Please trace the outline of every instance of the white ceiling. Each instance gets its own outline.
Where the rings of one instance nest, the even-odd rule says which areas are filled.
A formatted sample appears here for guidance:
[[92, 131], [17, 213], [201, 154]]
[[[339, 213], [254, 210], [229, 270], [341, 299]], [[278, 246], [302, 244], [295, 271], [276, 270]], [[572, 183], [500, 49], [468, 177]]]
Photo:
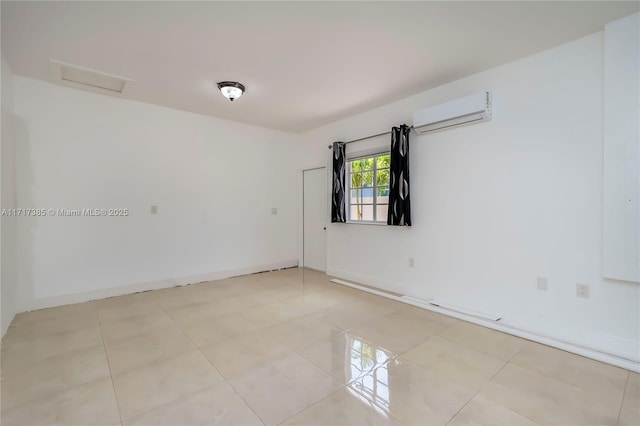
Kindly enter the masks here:
[[[2, 51], [14, 73], [49, 81], [49, 59], [56, 60], [133, 79], [118, 96], [126, 98], [293, 132], [304, 131], [569, 41], [602, 29], [605, 23], [638, 11], [639, 2], [518, 2], [85, 2], [13, 2], [1, 1]], [[224, 80], [238, 80], [247, 87], [246, 95], [231, 104], [218, 92], [215, 83]]]

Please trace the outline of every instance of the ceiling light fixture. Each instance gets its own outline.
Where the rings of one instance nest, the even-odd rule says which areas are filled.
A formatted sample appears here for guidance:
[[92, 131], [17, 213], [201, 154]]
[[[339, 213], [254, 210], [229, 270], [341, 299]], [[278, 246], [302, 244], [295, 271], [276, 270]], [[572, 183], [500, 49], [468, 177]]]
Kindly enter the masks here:
[[238, 98], [244, 93], [245, 89], [244, 85], [237, 82], [229, 81], [225, 81], [217, 83], [218, 87], [224, 96], [231, 101], [233, 101]]

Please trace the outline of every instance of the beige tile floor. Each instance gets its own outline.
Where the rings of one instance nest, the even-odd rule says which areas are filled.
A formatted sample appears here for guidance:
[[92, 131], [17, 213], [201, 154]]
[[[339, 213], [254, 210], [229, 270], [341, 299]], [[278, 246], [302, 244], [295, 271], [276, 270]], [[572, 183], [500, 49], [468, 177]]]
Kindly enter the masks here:
[[331, 283], [326, 275], [302, 269], [290, 269], [19, 314], [2, 342], [1, 425], [248, 425], [309, 424], [332, 425], [466, 425], [470, 424], [513, 425], [638, 425], [640, 421], [640, 380], [637, 374], [485, 328]]

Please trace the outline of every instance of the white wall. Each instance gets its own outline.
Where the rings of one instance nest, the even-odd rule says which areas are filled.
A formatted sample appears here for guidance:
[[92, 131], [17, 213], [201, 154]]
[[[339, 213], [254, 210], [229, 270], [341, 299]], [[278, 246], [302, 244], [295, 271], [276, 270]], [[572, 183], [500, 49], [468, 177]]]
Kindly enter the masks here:
[[[431, 299], [502, 316], [504, 323], [548, 337], [635, 360], [639, 359], [640, 295], [638, 284], [602, 279], [603, 33], [598, 33], [570, 43], [434, 89], [304, 134], [305, 143], [300, 155], [302, 168], [331, 163], [327, 144], [337, 140], [348, 140], [388, 130], [393, 124], [410, 123], [413, 111], [485, 89], [493, 92], [494, 118], [492, 122], [411, 138], [412, 228], [340, 224], [328, 226], [327, 273], [424, 299]], [[590, 285], [591, 296], [588, 300], [576, 298], [576, 282]], [[538, 276], [548, 278], [548, 292], [535, 288]], [[408, 257], [415, 257], [415, 268], [408, 268]]]
[[[1, 136], [0, 159], [1, 163], [0, 184], [0, 209], [16, 208], [15, 147], [14, 129], [19, 123], [13, 112], [13, 76], [3, 55], [2, 57], [0, 74], [1, 78], [0, 96], [1, 100]], [[16, 253], [17, 233], [17, 226], [16, 217], [2, 216], [0, 222], [0, 257], [1, 261], [0, 286], [0, 335], [4, 335], [13, 319], [16, 313], [17, 283]]]
[[[68, 209], [99, 208], [128, 208], [129, 217], [34, 217], [19, 219], [19, 311], [201, 280], [218, 278], [296, 264], [296, 169], [293, 137], [289, 134], [175, 110], [76, 90], [15, 76], [15, 111], [24, 123], [24, 130], [17, 136], [18, 205], [23, 208]], [[158, 205], [158, 215], [150, 215], [150, 205]], [[271, 215], [271, 207], [278, 207], [278, 215]]]
[[606, 277], [640, 283], [640, 70], [640, 12], [605, 25], [604, 73], [604, 160], [603, 239], [604, 243], [603, 264], [604, 273]]

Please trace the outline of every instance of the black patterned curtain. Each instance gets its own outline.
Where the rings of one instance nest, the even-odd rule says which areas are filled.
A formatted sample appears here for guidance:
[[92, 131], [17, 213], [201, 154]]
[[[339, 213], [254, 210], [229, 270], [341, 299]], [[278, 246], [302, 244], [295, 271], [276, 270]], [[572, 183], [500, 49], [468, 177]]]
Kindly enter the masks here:
[[335, 142], [333, 145], [333, 174], [332, 197], [331, 222], [336, 223], [334, 222], [342, 223], [346, 222], [345, 199], [345, 178], [346, 172], [345, 147], [345, 143], [341, 142]]
[[411, 226], [411, 220], [409, 174], [409, 141], [410, 127], [406, 125], [392, 128], [391, 137], [390, 170], [390, 184], [389, 203], [387, 225], [406, 226]]

